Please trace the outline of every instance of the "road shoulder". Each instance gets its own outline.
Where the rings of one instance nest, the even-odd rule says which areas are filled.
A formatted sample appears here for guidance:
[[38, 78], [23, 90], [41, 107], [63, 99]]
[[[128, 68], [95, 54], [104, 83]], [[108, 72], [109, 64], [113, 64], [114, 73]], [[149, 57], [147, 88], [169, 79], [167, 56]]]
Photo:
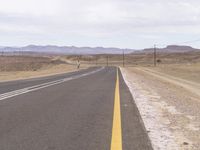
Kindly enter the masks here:
[[135, 102], [134, 101], [129, 89], [126, 84], [121, 73], [121, 71], [119, 71], [119, 76], [120, 94], [121, 104], [122, 124], [122, 130], [123, 136], [122, 134], [123, 142], [123, 149], [130, 149], [139, 150], [143, 149], [148, 150], [152, 150], [152, 146], [150, 141], [148, 135], [141, 117]]
[[132, 67], [133, 68], [121, 68], [124, 78], [130, 89], [139, 110], [143, 120], [146, 128], [149, 132], [148, 133], [152, 143], [154, 149], [198, 149], [200, 143], [199, 142], [200, 137], [198, 124], [199, 120], [199, 110], [200, 104], [196, 97], [190, 92], [179, 86], [157, 77], [158, 76], [152, 76], [145, 72]]

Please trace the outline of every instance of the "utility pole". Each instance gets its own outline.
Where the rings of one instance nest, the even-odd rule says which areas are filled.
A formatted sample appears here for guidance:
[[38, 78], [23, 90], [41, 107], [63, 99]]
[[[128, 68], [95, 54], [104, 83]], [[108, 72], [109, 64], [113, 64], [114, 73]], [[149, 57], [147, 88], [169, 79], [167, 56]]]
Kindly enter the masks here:
[[123, 52], [123, 68], [125, 65], [125, 58], [124, 49]]
[[108, 60], [109, 58], [107, 54], [107, 56], [107, 67], [108, 65]]
[[80, 67], [80, 56], [77, 56], [77, 69], [81, 68]]
[[157, 59], [156, 56], [157, 58], [156, 45], [154, 45], [154, 67], [156, 67], [156, 66], [157, 61], [156, 63]]
[[97, 64], [97, 54], [96, 56], [96, 66]]

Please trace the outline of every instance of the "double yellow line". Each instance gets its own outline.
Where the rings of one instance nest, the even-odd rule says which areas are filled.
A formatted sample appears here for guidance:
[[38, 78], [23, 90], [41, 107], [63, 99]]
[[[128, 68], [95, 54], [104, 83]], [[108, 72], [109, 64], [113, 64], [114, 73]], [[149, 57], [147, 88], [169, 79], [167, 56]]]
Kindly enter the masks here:
[[121, 112], [120, 101], [119, 84], [119, 78], [118, 67], [117, 69], [117, 75], [115, 91], [114, 107], [113, 122], [112, 133], [111, 146], [111, 150], [122, 150], [122, 139], [121, 122]]

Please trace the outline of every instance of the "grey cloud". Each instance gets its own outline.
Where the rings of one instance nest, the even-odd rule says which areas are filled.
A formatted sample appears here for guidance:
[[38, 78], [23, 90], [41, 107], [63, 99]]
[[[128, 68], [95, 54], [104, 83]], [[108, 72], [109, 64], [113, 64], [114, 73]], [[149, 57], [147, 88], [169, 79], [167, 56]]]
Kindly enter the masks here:
[[[31, 37], [33, 34], [35, 40], [37, 36], [43, 36], [50, 43], [54, 36], [61, 36], [67, 39], [71, 38], [77, 41], [81, 41], [85, 37], [89, 37], [94, 45], [98, 41], [94, 38], [109, 38], [115, 44], [115, 36], [125, 35], [131, 39], [133, 34], [137, 37], [148, 37], [148, 39], [155, 37], [161, 37], [168, 32], [172, 32], [176, 31], [176, 34], [188, 34], [191, 30], [191, 34], [195, 33], [195, 31], [199, 33], [200, 15], [200, 1], [194, 0], [127, 0], [73, 0], [75, 1], [67, 0], [51, 0], [49, 3], [57, 4], [54, 9], [54, 5], [48, 6], [48, 1], [41, 0], [44, 2], [38, 8], [39, 12], [37, 14], [37, 8], [30, 10], [18, 11], [20, 7], [25, 8], [19, 5], [12, 11], [6, 11], [0, 7], [0, 28], [1, 38], [3, 39], [5, 32], [11, 32], [8, 34], [14, 34], [14, 29], [16, 29], [15, 36], [19, 34], [20, 35]], [[155, 31], [160, 33], [160, 35], [154, 35]], [[43, 7], [48, 7], [43, 12]], [[35, 0], [28, 0], [33, 2]], [[27, 7], [31, 9], [31, 6]], [[124, 46], [124, 43], [120, 44]]]

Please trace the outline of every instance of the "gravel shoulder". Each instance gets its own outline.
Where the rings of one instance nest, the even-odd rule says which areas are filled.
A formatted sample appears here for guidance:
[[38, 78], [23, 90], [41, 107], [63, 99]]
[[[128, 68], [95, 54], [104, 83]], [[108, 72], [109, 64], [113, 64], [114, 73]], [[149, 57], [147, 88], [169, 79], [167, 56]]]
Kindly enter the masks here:
[[[186, 77], [180, 75], [180, 70], [178, 74], [174, 73], [177, 69], [172, 69], [173, 73], [165, 68], [160, 69], [135, 67], [129, 67], [127, 68], [121, 68], [124, 78], [130, 89], [132, 93], [134, 99], [137, 105], [154, 148], [155, 149], [181, 149], [185, 150], [188, 149], [192, 149], [197, 150], [200, 146], [200, 85], [198, 81], [194, 83], [193, 76], [189, 78], [190, 74], [187, 74], [187, 70], [181, 73], [188, 76]], [[196, 75], [194, 70], [191, 75]]]

